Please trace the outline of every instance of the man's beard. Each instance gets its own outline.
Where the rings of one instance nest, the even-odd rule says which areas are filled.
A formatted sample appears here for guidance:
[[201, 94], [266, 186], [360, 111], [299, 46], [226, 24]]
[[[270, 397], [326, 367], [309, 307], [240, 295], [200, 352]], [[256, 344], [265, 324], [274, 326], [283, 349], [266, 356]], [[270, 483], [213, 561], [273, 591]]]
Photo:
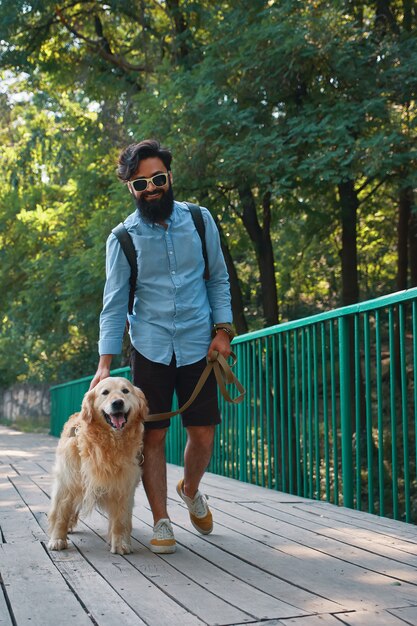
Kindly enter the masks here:
[[[143, 195], [138, 199], [136, 199], [136, 205], [141, 216], [146, 221], [152, 223], [163, 221], [168, 218], [169, 218], [172, 213], [174, 204], [173, 188], [169, 182], [169, 187], [167, 191], [163, 191], [162, 197], [158, 199], [148, 201]], [[149, 197], [149, 193], [145, 195]]]

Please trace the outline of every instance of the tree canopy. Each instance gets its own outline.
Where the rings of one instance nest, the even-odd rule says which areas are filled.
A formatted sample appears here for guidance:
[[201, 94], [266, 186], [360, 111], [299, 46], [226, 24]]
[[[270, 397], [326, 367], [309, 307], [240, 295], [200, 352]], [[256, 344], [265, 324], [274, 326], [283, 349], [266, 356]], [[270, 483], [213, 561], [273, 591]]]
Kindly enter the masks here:
[[153, 135], [172, 148], [175, 197], [197, 202], [209, 208], [218, 225], [231, 278], [235, 322], [240, 332], [332, 307], [417, 285], [417, 216], [414, 191], [416, 185], [417, 2], [410, 0], [280, 0], [241, 0], [236, 3], [211, 0], [142, 0], [138, 2], [89, 0], [64, 4], [48, 1], [0, 0], [1, 117], [0, 228], [0, 278], [3, 296], [0, 306], [0, 378], [3, 384], [26, 379], [60, 381], [93, 372], [97, 361], [96, 345], [104, 275], [104, 243], [112, 227], [133, 210], [126, 190], [115, 178], [115, 164], [121, 147]]

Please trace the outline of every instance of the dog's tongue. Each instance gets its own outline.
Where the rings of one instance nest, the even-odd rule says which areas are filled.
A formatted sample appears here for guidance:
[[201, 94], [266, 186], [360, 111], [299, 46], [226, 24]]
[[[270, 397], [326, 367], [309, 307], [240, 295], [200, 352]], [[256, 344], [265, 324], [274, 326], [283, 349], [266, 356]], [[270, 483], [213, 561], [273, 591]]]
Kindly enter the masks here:
[[116, 413], [110, 415], [110, 420], [111, 418], [112, 423], [116, 429], [121, 429], [124, 425], [126, 421], [124, 413]]

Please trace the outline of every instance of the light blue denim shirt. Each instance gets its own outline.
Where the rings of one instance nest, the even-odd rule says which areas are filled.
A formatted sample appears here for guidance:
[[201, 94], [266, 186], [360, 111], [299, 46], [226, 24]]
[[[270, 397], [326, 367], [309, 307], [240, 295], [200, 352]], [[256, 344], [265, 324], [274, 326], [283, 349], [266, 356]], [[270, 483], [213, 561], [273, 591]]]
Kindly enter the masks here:
[[206, 282], [203, 277], [204, 265], [201, 242], [188, 208], [186, 204], [175, 201], [172, 216], [167, 220], [168, 228], [145, 222], [137, 210], [127, 218], [124, 223], [132, 239], [137, 252], [138, 274], [133, 311], [133, 315], [128, 315], [130, 265], [115, 235], [111, 234], [107, 240], [106, 263], [106, 279], [100, 325], [99, 354], [117, 354], [121, 352], [123, 334], [127, 315], [130, 325], [131, 344], [145, 357], [158, 363], [169, 364], [174, 352], [178, 366], [188, 365], [205, 357], [211, 340], [212, 324], [232, 321], [229, 279], [220, 244], [219, 234], [214, 221], [208, 210], [202, 206], [210, 279]]

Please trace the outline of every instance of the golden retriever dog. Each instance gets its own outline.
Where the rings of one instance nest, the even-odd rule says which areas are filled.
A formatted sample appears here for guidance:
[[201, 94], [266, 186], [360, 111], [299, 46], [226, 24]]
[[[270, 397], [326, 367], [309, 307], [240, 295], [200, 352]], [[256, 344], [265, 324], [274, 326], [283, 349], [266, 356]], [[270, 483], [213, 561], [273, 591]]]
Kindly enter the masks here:
[[109, 377], [100, 382], [84, 396], [80, 412], [71, 416], [65, 425], [57, 447], [51, 507], [48, 515], [50, 532], [49, 550], [62, 550], [68, 548], [67, 535], [76, 525], [79, 514], [88, 514], [96, 506], [109, 515], [108, 535], [111, 553], [126, 554], [131, 552], [132, 513], [135, 490], [141, 477], [144, 419], [147, 413], [147, 406], [144, 394], [126, 379], [119, 377]]

